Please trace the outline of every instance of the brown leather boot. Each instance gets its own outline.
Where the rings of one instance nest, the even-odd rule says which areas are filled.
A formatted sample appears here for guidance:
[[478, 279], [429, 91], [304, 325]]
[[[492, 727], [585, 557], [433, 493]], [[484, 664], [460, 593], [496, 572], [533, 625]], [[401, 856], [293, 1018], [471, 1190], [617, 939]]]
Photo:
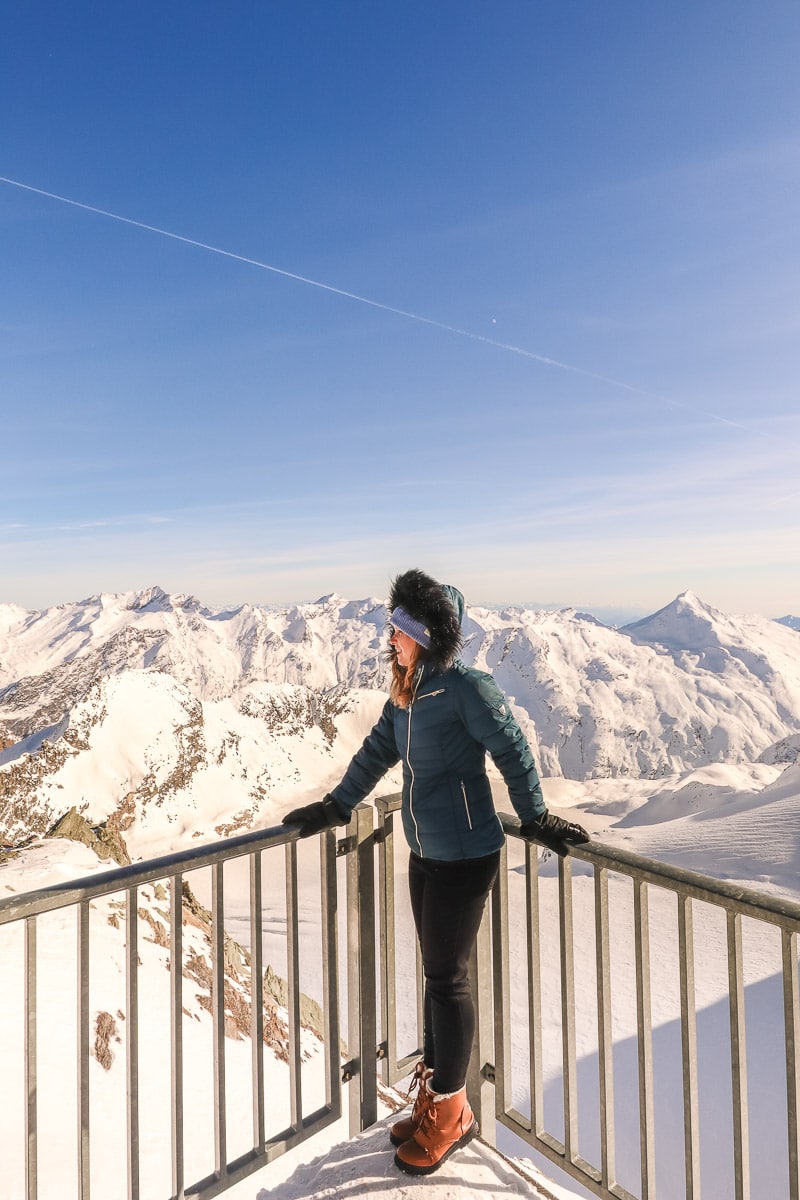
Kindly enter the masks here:
[[397, 1149], [394, 1160], [398, 1168], [407, 1173], [417, 1175], [427, 1175], [438, 1169], [455, 1150], [469, 1142], [479, 1131], [477, 1122], [466, 1097], [466, 1089], [462, 1088], [456, 1093], [441, 1095], [426, 1087], [427, 1104], [418, 1127], [412, 1138]]
[[417, 1129], [421, 1120], [423, 1111], [427, 1107], [426, 1082], [432, 1075], [432, 1071], [421, 1059], [415, 1066], [414, 1073], [409, 1086], [407, 1097], [409, 1101], [414, 1090], [418, 1089], [411, 1115], [396, 1122], [390, 1128], [390, 1140], [393, 1145], [399, 1146], [412, 1137]]

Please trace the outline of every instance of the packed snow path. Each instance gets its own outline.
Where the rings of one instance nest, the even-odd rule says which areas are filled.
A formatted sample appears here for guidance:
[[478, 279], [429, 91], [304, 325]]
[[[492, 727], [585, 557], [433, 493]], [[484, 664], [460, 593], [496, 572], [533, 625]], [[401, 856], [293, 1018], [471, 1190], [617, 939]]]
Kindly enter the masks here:
[[[377, 1195], [383, 1200], [500, 1200], [506, 1197], [522, 1197], [531, 1200], [569, 1200], [576, 1195], [540, 1176], [533, 1164], [526, 1163], [519, 1168], [479, 1138], [452, 1156], [436, 1173], [426, 1177], [405, 1176], [394, 1165], [394, 1148], [389, 1145], [388, 1127], [397, 1118], [393, 1115], [350, 1140], [334, 1146], [319, 1156], [295, 1169], [293, 1173], [277, 1186], [255, 1186], [249, 1194], [258, 1200], [363, 1200]], [[236, 1198], [245, 1196], [245, 1184], [236, 1189]], [[259, 1180], [268, 1177], [267, 1171]]]

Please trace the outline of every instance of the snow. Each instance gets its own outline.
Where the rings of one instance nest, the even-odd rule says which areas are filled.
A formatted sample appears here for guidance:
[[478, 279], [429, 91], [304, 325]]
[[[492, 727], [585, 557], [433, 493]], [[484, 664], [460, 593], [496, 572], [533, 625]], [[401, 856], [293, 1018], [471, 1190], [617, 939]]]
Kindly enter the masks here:
[[[212, 612], [198, 600], [150, 589], [145, 592], [104, 595], [34, 614], [5, 605], [0, 623], [0, 778], [8, 806], [0, 811], [0, 839], [14, 845], [29, 832], [44, 833], [72, 804], [95, 824], [132, 807], [129, 837], [137, 855], [174, 847], [185, 837], [206, 838], [274, 822], [285, 808], [327, 791], [386, 701], [385, 610], [377, 600], [348, 601], [332, 594], [312, 604], [269, 610], [249, 606]], [[620, 631], [575, 612], [469, 609], [465, 625], [465, 661], [495, 674], [528, 736], [544, 777], [579, 781], [661, 779], [668, 790], [679, 775], [718, 764], [747, 770], [754, 762], [788, 764], [796, 758], [800, 713], [800, 666], [796, 631], [761, 617], [727, 617], [688, 592], [653, 616]]]
[[[41, 837], [49, 819], [74, 805], [94, 824], [121, 815], [129, 851], [138, 860], [278, 821], [288, 808], [320, 797], [336, 780], [385, 703], [382, 640], [385, 612], [376, 600], [347, 601], [335, 595], [289, 609], [207, 610], [198, 600], [149, 591], [101, 596], [38, 613], [0, 604], [0, 738], [0, 782], [7, 807], [0, 838], [25, 848], [0, 866], [0, 897], [107, 870], [83, 845]], [[800, 659], [795, 629], [757, 617], [727, 617], [687, 592], [659, 612], [620, 631], [573, 612], [469, 610], [465, 659], [495, 674], [535, 746], [549, 808], [580, 821], [598, 842], [789, 898], [800, 899]], [[476, 1141], [436, 1175], [421, 1181], [397, 1174], [386, 1138], [386, 1109], [378, 1126], [350, 1141], [344, 1119], [229, 1192], [232, 1200], [337, 1196], [350, 1200], [378, 1191], [394, 1200], [433, 1190], [443, 1199], [474, 1195], [585, 1195], [548, 1179], [555, 1169], [498, 1126], [499, 1153]], [[786, 1136], [769, 1116], [783, 1100], [780, 946], [767, 928], [744, 923], [751, 1135], [764, 1152], [753, 1156], [753, 1196], [786, 1195]], [[702, 906], [695, 927], [704, 1200], [730, 1200], [730, 1081], [719, 1065], [729, 1058], [725, 924]], [[91, 1060], [92, 1119], [104, 1132], [93, 1144], [93, 1195], [124, 1196], [124, 986], [124, 933], [118, 901], [106, 900], [92, 907], [92, 1010], [115, 1018], [109, 1070]], [[659, 1197], [683, 1197], [677, 940], [674, 899], [653, 889], [650, 912]], [[629, 883], [611, 877], [617, 1156], [622, 1183], [638, 1190], [638, 1111], [633, 919]], [[74, 918], [57, 913], [40, 921], [39, 1052], [59, 1070], [74, 1071]], [[599, 1159], [592, 878], [576, 867], [574, 878], [581, 1153]], [[185, 980], [187, 1177], [197, 1178], [211, 1170], [210, 1020], [196, 989]], [[143, 1196], [168, 1195], [169, 1081], [161, 1037], [142, 1036]], [[75, 1098], [43, 1080], [40, 1092], [41, 1200], [64, 1200], [63, 1178], [75, 1166]], [[22, 930], [2, 927], [0, 931], [0, 1051], [7, 1095], [22, 1095]], [[155, 932], [165, 908], [163, 894], [143, 888], [139, 936], [142, 1030], [164, 1030], [169, 1000], [167, 953]], [[562, 1120], [560, 989], [556, 947], [541, 975], [545, 1114], [556, 1137]], [[299, 856], [303, 991], [321, 1001], [317, 867], [308, 845]], [[526, 965], [523, 947], [512, 941], [513, 1103], [524, 1113], [529, 1105]], [[231, 1155], [248, 1150], [250, 1050], [247, 1040], [226, 1039]], [[282, 867], [271, 865], [264, 881], [265, 962], [286, 973]], [[4, 1180], [21, 1179], [23, 1108], [9, 1104], [0, 1129]], [[226, 873], [226, 930], [245, 946], [248, 940], [247, 880], [231, 870]], [[270, 1127], [285, 1127], [288, 1067], [274, 1054], [268, 1060]], [[323, 1061], [318, 1040], [308, 1033], [304, 1039], [304, 1095], [321, 1097]], [[541, 865], [542, 928], [557, 931], [557, 882], [553, 860]], [[508, 879], [512, 913], [524, 909], [524, 881], [512, 846]], [[208, 879], [198, 872], [190, 884], [201, 903], [208, 903]], [[204, 953], [202, 931], [185, 927], [186, 947]], [[402, 903], [398, 902], [401, 944], [414, 945]], [[0, 1181], [0, 1200], [18, 1200], [16, 1185]], [[508, 812], [509, 802], [495, 773], [496, 807]], [[382, 781], [381, 795], [399, 789], [397, 771]], [[399, 898], [404, 896], [402, 855], [397, 862]]]
[[408, 1200], [416, 1196], [444, 1200], [486, 1200], [487, 1196], [531, 1197], [537, 1200], [565, 1200], [575, 1194], [555, 1185], [530, 1164], [518, 1168], [480, 1139], [474, 1140], [434, 1174], [422, 1179], [401, 1175], [393, 1164], [394, 1149], [389, 1149], [388, 1128], [394, 1118], [387, 1118], [349, 1141], [332, 1147], [330, 1151], [298, 1167], [278, 1185], [240, 1193], [262, 1200], [278, 1197], [282, 1200], [322, 1200], [327, 1197], [346, 1197], [350, 1200], [358, 1200], [378, 1194], [388, 1200]]

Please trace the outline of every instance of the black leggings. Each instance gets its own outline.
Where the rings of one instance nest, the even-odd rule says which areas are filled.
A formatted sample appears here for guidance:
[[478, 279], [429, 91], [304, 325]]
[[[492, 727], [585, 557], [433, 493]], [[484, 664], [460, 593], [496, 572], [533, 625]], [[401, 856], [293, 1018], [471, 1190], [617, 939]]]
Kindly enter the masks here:
[[412, 852], [409, 864], [409, 881], [411, 905], [421, 949], [425, 982], [423, 1052], [425, 1064], [434, 1071], [431, 1083], [434, 1091], [448, 1093], [458, 1091], [465, 1083], [475, 1026], [475, 1017], [468, 977], [468, 961], [477, 936], [486, 900], [497, 876], [500, 851], [481, 858], [448, 862], [420, 858]]

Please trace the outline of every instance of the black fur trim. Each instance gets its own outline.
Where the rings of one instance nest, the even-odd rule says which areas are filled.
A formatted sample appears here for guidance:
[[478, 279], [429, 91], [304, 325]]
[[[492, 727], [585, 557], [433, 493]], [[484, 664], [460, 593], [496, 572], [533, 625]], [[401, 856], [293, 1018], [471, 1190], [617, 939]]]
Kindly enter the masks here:
[[441, 669], [449, 667], [462, 645], [462, 638], [458, 614], [438, 582], [418, 569], [411, 569], [396, 577], [392, 583], [388, 607], [390, 616], [392, 611], [399, 606], [403, 608], [415, 619], [423, 623], [429, 631], [431, 644], [427, 652], [428, 659]]

